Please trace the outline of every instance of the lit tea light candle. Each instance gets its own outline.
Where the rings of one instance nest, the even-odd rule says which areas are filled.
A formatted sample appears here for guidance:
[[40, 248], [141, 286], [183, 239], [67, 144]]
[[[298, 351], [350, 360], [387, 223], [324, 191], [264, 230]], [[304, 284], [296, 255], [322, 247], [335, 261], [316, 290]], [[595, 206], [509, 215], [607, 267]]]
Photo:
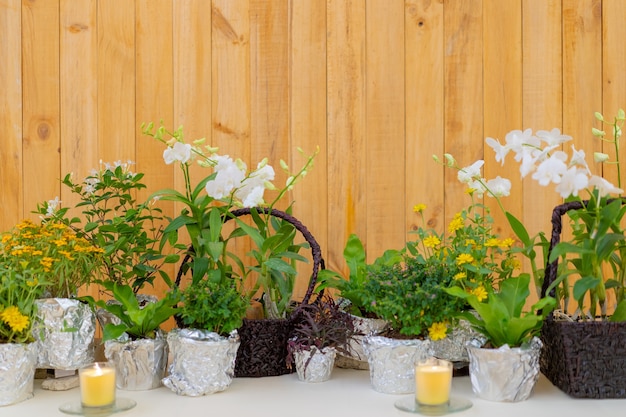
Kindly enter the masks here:
[[442, 360], [435, 358], [428, 359], [417, 363], [415, 367], [415, 376], [416, 390], [415, 394], [416, 400], [420, 405], [427, 405], [431, 406], [442, 405], [449, 403], [452, 378], [452, 363], [448, 361]]
[[111, 406], [115, 403], [116, 389], [116, 383], [115, 368], [110, 364], [103, 362], [97, 362], [79, 369], [79, 381], [81, 397], [81, 402], [84, 407], [104, 407]]

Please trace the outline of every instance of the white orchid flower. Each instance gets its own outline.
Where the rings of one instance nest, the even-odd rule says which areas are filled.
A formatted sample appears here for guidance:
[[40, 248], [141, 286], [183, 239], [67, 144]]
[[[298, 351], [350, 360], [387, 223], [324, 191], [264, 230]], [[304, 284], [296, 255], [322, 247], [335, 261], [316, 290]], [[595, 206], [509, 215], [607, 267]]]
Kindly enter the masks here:
[[484, 160], [478, 160], [471, 165], [467, 167], [460, 169], [458, 173], [458, 180], [464, 184], [468, 184], [475, 179], [480, 178], [481, 174], [480, 170], [484, 164]]
[[175, 142], [173, 146], [165, 149], [163, 153], [163, 158], [166, 164], [168, 165], [176, 161], [180, 161], [182, 163], [186, 163], [191, 157], [191, 145], [179, 142]]
[[498, 176], [494, 179], [492, 179], [487, 182], [486, 187], [489, 191], [488, 195], [492, 197], [501, 197], [510, 195], [511, 185], [511, 181], [505, 178]]
[[556, 186], [556, 190], [563, 198], [567, 198], [571, 196], [578, 196], [580, 191], [586, 188], [590, 182], [585, 170], [572, 166], [564, 172], [561, 178], [560, 183]]
[[561, 151], [557, 151], [548, 158], [539, 163], [535, 171], [532, 176], [533, 179], [537, 180], [540, 185], [545, 186], [551, 183], [557, 184], [561, 181], [561, 177], [567, 170], [567, 166], [565, 162], [567, 159], [567, 154]]
[[543, 140], [548, 146], [560, 145], [565, 142], [569, 141], [573, 139], [571, 136], [561, 134], [561, 132], [558, 128], [554, 128], [549, 131], [543, 130], [539, 130], [536, 132], [536, 136]]
[[618, 188], [611, 183], [605, 179], [599, 176], [593, 175], [589, 180], [588, 185], [598, 189], [601, 198], [609, 194], [621, 194], [624, 192], [622, 189]]

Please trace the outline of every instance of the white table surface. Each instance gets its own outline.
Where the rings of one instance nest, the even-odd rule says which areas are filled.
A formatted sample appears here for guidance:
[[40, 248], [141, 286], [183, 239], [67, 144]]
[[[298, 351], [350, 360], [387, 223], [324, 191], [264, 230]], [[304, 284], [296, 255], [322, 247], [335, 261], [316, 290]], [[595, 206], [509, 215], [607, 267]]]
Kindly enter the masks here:
[[[330, 381], [314, 384], [300, 382], [295, 374], [274, 377], [252, 378], [235, 378], [229, 388], [222, 392], [201, 397], [178, 396], [165, 387], [147, 391], [133, 391], [117, 390], [117, 396], [134, 399], [137, 403], [136, 408], [113, 415], [118, 417], [161, 416], [177, 417], [206, 416], [330, 417], [407, 416], [412, 414], [397, 410], [393, 403], [404, 396], [378, 393], [371, 388], [368, 371], [350, 370], [335, 368]], [[570, 398], [555, 387], [542, 374], [530, 399], [517, 403], [499, 403], [480, 400], [472, 392], [469, 377], [454, 377], [452, 395], [470, 399], [473, 404], [472, 408], [451, 415], [462, 417], [480, 416], [517, 417], [563, 416], [568, 417], [613, 416], [626, 414], [626, 400], [608, 399], [599, 400]], [[34, 398], [20, 403], [0, 408], [0, 416], [24, 417], [39, 416], [65, 416], [57, 409], [62, 403], [79, 401], [79, 388], [66, 391], [47, 391], [40, 388], [41, 381], [36, 380]]]

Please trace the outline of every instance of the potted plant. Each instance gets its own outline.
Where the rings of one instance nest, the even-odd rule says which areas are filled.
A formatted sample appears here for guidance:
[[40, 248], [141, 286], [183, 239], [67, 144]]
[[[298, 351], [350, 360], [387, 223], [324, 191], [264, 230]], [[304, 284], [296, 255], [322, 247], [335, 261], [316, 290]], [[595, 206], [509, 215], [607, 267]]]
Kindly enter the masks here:
[[161, 298], [148, 302], [139, 302], [130, 284], [119, 284], [115, 282], [106, 280], [100, 282], [104, 289], [111, 293], [116, 301], [114, 304], [103, 300], [96, 300], [90, 296], [82, 297], [92, 305], [108, 312], [116, 319], [105, 324], [103, 330], [104, 353], [107, 359], [116, 365], [116, 384], [118, 388], [128, 390], [147, 390], [159, 387], [165, 374], [168, 357], [167, 341], [161, 327], [163, 323], [173, 317], [177, 310], [176, 306], [179, 300], [178, 296], [175, 292], [169, 291]]
[[309, 304], [301, 304], [294, 310], [294, 336], [289, 340], [288, 345], [289, 354], [295, 364], [298, 377], [301, 381], [312, 382], [324, 382], [330, 378], [334, 364], [337, 352], [348, 352], [350, 340], [356, 333], [352, 317], [341, 309], [340, 305], [330, 296], [320, 296], [313, 302]]
[[181, 305], [178, 312], [180, 327], [169, 332], [167, 339], [172, 358], [168, 375], [162, 382], [178, 395], [199, 396], [222, 391], [230, 386], [234, 373], [235, 361], [240, 342], [237, 330], [241, 325], [250, 303], [238, 286], [243, 284], [234, 278], [224, 278], [224, 281], [202, 280], [183, 289], [173, 289], [180, 294]]
[[0, 359], [0, 406], [9, 405], [32, 398], [34, 377], [37, 361], [39, 344], [32, 335], [37, 332], [37, 305], [34, 301], [43, 295], [45, 280], [45, 276], [39, 277], [42, 267], [37, 263], [16, 262], [17, 258], [12, 253], [15, 247], [12, 246], [13, 234], [3, 234], [0, 243]]
[[[254, 283], [245, 296], [250, 299], [258, 298], [263, 302], [265, 318], [261, 320], [245, 320], [239, 332], [241, 341], [235, 371], [235, 376], [256, 376], [277, 375], [289, 372], [285, 359], [287, 354], [286, 345], [291, 325], [289, 319], [294, 281], [296, 276], [295, 262], [304, 261], [305, 257], [297, 252], [307, 244], [294, 244], [295, 230], [300, 231], [307, 238], [311, 233], [288, 212], [278, 210], [273, 207], [306, 173], [312, 164], [313, 154], [299, 171], [292, 173], [283, 161], [281, 165], [288, 175], [288, 181], [283, 189], [276, 189], [271, 182], [274, 178], [274, 169], [264, 160], [249, 172], [245, 163], [217, 153], [217, 148], [202, 147], [203, 140], [194, 141], [193, 145], [185, 142], [182, 127], [171, 133], [162, 126], [156, 129], [151, 123], [142, 127], [145, 134], [166, 145], [163, 156], [166, 164], [178, 163], [186, 180], [183, 193], [173, 189], [157, 190], [155, 197], [180, 203], [184, 206], [179, 216], [171, 220], [165, 229], [165, 240], [178, 243], [189, 239], [190, 245], [177, 279], [190, 272], [189, 285], [197, 285], [203, 280], [226, 282], [232, 278], [241, 277]], [[228, 244], [233, 239], [248, 236], [256, 247], [250, 254], [257, 264], [247, 265], [241, 260], [242, 256], [231, 251]], [[192, 187], [190, 168], [195, 159], [201, 167], [212, 169], [209, 174]], [[275, 190], [275, 197], [269, 204], [264, 201], [264, 194], [267, 189]], [[321, 264], [320, 255], [314, 258], [314, 277]], [[230, 229], [223, 227], [228, 220], [236, 224]], [[317, 245], [307, 242], [315, 253], [319, 252]], [[252, 222], [243, 221], [242, 216], [251, 216]], [[251, 359], [262, 356], [266, 362]], [[187, 232], [186, 238], [179, 236], [183, 230]], [[304, 303], [312, 291], [307, 291]]]
[[93, 362], [94, 353], [95, 315], [89, 306], [77, 298], [79, 289], [94, 280], [94, 274], [102, 260], [102, 249], [94, 245], [76, 233], [64, 223], [46, 218], [41, 223], [25, 220], [3, 235], [3, 257], [18, 274], [30, 270], [42, 284], [43, 292], [35, 301], [37, 314], [35, 320], [38, 324], [34, 336], [40, 345], [37, 363], [37, 367], [59, 370], [74, 370], [87, 363]]

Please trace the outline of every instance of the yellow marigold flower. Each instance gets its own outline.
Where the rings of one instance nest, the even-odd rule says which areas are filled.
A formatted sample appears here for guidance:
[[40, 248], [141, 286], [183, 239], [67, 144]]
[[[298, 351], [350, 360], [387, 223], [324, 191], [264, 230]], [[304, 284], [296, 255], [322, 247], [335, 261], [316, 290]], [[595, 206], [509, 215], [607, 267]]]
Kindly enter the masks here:
[[504, 238], [500, 243], [500, 247], [504, 248], [508, 248], [512, 246], [515, 242], [516, 241], [512, 238]]
[[464, 254], [464, 253], [457, 256], [456, 261], [457, 265], [470, 264], [475, 260], [471, 254]]
[[426, 208], [426, 205], [421, 203], [420, 204], [416, 204], [413, 208], [413, 210], [415, 213], [419, 213], [423, 212]]
[[488, 247], [497, 247], [501, 246], [501, 242], [499, 239], [495, 238], [491, 237], [493, 238], [489, 238], [485, 243], [485, 246]]
[[433, 323], [428, 330], [430, 339], [434, 341], [440, 340], [445, 338], [447, 333], [447, 327], [445, 323], [443, 322], [439, 322], [437, 323]]
[[449, 233], [454, 233], [458, 230], [462, 229], [464, 226], [463, 218], [458, 213], [450, 223], [449, 222], [448, 229]]
[[8, 307], [0, 313], [0, 319], [6, 323], [10, 327], [12, 331], [17, 332], [21, 332], [27, 328], [29, 324], [29, 318], [21, 313], [15, 305]]
[[485, 288], [481, 285], [473, 290], [472, 291], [471, 293], [476, 296], [478, 301], [481, 302], [487, 298], [488, 296], [488, 294]]
[[436, 236], [432, 235], [430, 235], [423, 239], [424, 246], [431, 248], [433, 248], [437, 246], [441, 243], [440, 239]]
[[454, 275], [453, 279], [455, 280], [459, 280], [467, 278], [467, 276], [466, 272], [458, 272], [458, 273]]

